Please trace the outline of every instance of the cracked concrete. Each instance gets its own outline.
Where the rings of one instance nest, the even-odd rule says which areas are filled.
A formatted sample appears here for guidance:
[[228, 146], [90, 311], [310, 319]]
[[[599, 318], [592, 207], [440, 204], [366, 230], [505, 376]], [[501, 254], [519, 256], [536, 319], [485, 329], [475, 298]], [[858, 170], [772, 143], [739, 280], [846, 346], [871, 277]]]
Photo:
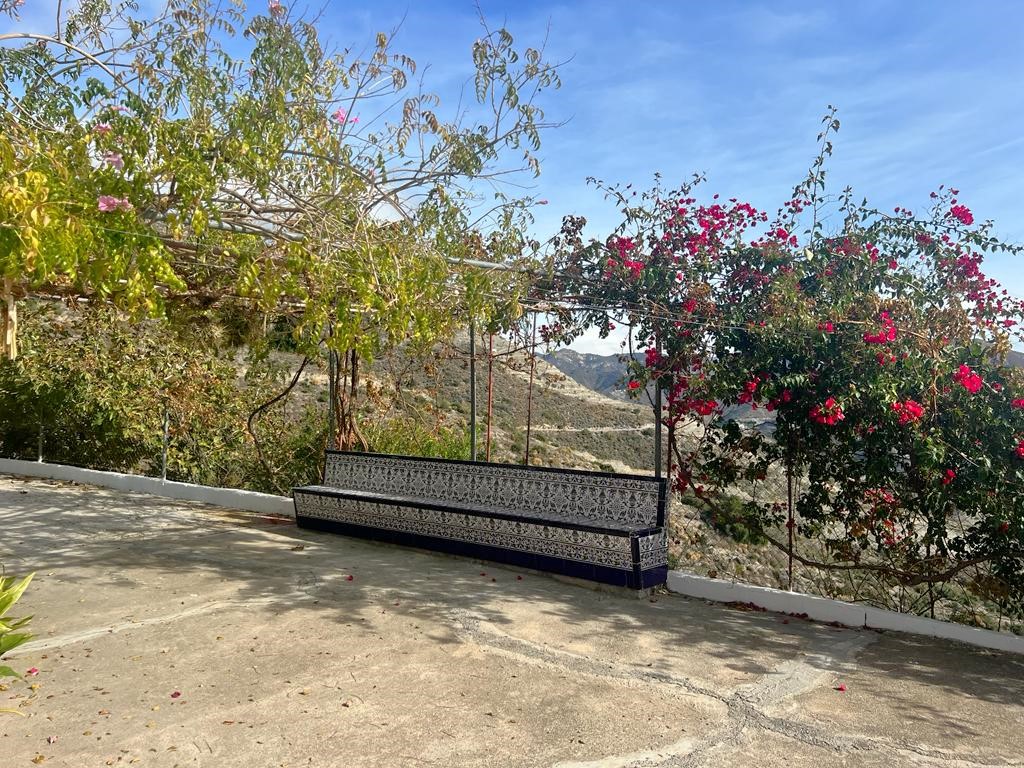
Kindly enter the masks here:
[[0, 559], [9, 570], [38, 572], [21, 612], [33, 612], [37, 638], [6, 658], [17, 669], [39, 668], [39, 674], [0, 693], [0, 707], [25, 715], [0, 714], [0, 749], [5, 765], [102, 766], [521, 766], [608, 768], [704, 766], [1024, 766], [1024, 658], [934, 640], [831, 627], [660, 594], [647, 601], [599, 592], [512, 569], [304, 531], [261, 518], [192, 504], [43, 481], [0, 477]]

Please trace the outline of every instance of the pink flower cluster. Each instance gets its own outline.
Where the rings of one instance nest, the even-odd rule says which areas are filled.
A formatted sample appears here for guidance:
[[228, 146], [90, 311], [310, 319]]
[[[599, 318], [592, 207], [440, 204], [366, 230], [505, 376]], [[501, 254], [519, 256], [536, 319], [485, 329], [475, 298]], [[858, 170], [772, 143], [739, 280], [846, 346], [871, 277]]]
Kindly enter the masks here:
[[908, 399], [903, 402], [896, 401], [891, 404], [892, 411], [897, 414], [899, 422], [902, 426], [920, 420], [924, 413], [924, 407], [913, 399]]
[[782, 392], [780, 396], [772, 399], [767, 403], [766, 408], [769, 412], [774, 412], [780, 404], [792, 402], [792, 392], [787, 389]]
[[817, 423], [832, 426], [845, 419], [845, 415], [841, 407], [834, 397], [830, 397], [821, 405], [814, 405], [809, 412], [809, 417]]
[[946, 469], [944, 475], [942, 479], [942, 484], [947, 485], [951, 484], [956, 477], [956, 472], [951, 469]]
[[863, 338], [866, 343], [877, 344], [884, 344], [890, 342], [895, 341], [898, 335], [898, 331], [894, 322], [887, 311], [880, 312], [880, 318], [883, 322], [883, 326], [877, 334], [865, 333]]
[[752, 403], [754, 399], [757, 389], [762, 380], [761, 376], [753, 376], [753, 378], [746, 382], [744, 386], [744, 390], [739, 393], [737, 400], [738, 403], [743, 404]]
[[1013, 400], [1011, 404], [1013, 408], [1018, 409], [1024, 409], [1024, 398], [1019, 398]]
[[120, 198], [108, 195], [102, 195], [97, 198], [97, 203], [99, 211], [104, 212], [111, 212], [119, 210], [128, 211], [133, 210], [133, 204], [126, 198]]
[[950, 207], [949, 215], [957, 220], [964, 225], [968, 226], [974, 223], [974, 218], [972, 212], [965, 206], [961, 204], [957, 204]]
[[968, 366], [965, 364], [961, 364], [957, 372], [953, 376], [954, 380], [961, 384], [966, 390], [972, 394], [976, 394], [982, 387], [984, 383], [981, 377]]

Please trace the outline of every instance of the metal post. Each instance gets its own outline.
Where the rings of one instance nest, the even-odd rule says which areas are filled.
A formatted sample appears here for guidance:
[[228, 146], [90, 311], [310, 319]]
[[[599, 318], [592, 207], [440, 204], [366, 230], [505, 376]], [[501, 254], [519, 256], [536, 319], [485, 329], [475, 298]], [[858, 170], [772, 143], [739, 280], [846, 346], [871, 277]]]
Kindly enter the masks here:
[[44, 434], [43, 429], [43, 423], [40, 421], [39, 425], [37, 445], [38, 453], [38, 463], [42, 464], [44, 462], [43, 453]]
[[535, 311], [532, 325], [530, 345], [530, 372], [528, 394], [527, 422], [525, 440], [525, 454], [523, 463], [529, 466], [532, 419], [533, 392], [536, 364], [536, 333], [537, 315]]
[[472, 461], [477, 461], [477, 413], [476, 382], [476, 355], [475, 332], [475, 322], [471, 319], [469, 327], [469, 349], [470, 359], [469, 363], [470, 393], [470, 457]]
[[336, 354], [333, 349], [328, 349], [328, 412], [327, 449], [331, 449], [335, 448], [334, 441], [335, 428], [336, 374], [337, 361]]
[[162, 456], [162, 468], [161, 477], [162, 481], [167, 481], [167, 475], [168, 444], [169, 440], [169, 412], [165, 408], [163, 419], [163, 433]]
[[489, 462], [491, 453], [491, 443], [493, 408], [493, 342], [494, 334], [489, 332], [488, 357], [487, 374], [488, 378], [487, 391], [487, 423], [486, 434], [485, 461]]
[[662, 478], [662, 393], [659, 381], [655, 383], [655, 402], [654, 407], [656, 420], [655, 427], [655, 447], [654, 454], [655, 478]]

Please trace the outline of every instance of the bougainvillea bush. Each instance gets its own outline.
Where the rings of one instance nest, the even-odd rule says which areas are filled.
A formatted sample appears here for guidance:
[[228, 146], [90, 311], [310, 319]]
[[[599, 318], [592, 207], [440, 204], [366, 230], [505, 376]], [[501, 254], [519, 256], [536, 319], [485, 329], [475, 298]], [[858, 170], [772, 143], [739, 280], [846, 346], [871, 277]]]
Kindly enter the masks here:
[[874, 573], [892, 590], [915, 590], [926, 597], [916, 609], [933, 611], [948, 585], [957, 583], [1009, 614], [1019, 614], [1024, 597], [1024, 372], [1006, 364], [1024, 321], [1022, 302], [982, 273], [983, 255], [998, 248], [1019, 255], [1019, 248], [996, 241], [990, 222], [979, 223], [956, 189], [942, 188], [932, 194], [926, 211], [877, 211], [847, 191], [832, 197], [825, 191], [825, 163], [838, 122], [830, 113], [820, 137], [821, 151], [807, 178], [774, 216], [737, 199], [698, 201], [698, 180], [672, 192], [659, 187], [640, 195], [622, 187], [604, 187], [622, 206], [624, 223], [605, 241], [582, 241], [582, 221], [568, 219], [556, 243], [561, 277], [547, 289], [588, 306], [618, 309], [564, 313], [554, 328], [567, 336], [594, 322], [607, 332], [613, 323], [627, 322], [646, 347], [631, 362], [631, 388], [641, 392], [649, 382], [661, 389], [676, 491], [703, 502], [710, 515], [725, 515], [790, 554], [795, 563], [841, 574]]

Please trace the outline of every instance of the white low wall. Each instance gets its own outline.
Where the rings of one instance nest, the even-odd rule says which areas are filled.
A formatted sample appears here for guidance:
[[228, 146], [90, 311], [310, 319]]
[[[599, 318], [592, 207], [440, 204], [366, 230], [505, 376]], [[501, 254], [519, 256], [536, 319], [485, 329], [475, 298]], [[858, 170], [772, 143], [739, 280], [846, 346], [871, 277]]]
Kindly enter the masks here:
[[805, 614], [812, 619], [825, 622], [836, 622], [848, 626], [897, 631], [952, 640], [992, 649], [1024, 654], [1024, 637], [1011, 634], [982, 629], [809, 595], [715, 579], [680, 571], [669, 571], [667, 586], [670, 591], [711, 601], [751, 603], [771, 611], [795, 614]]
[[291, 498], [249, 491], [205, 486], [164, 480], [142, 476], [95, 470], [63, 465], [0, 458], [0, 473], [4, 473], [78, 482], [124, 491], [143, 493], [169, 498], [200, 502], [227, 508], [294, 517], [294, 506]]

